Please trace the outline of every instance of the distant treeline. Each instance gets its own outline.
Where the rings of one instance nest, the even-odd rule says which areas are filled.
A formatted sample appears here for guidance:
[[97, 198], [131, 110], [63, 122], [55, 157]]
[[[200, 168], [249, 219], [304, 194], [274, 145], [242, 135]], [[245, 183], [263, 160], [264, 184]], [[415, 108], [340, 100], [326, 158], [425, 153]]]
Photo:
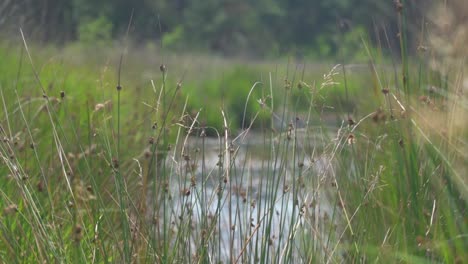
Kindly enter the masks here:
[[[0, 4], [0, 33], [17, 35], [20, 25], [30, 38], [42, 42], [66, 43], [71, 41], [100, 42], [121, 38], [125, 35], [130, 16], [133, 10], [133, 21], [130, 33], [133, 39], [139, 41], [161, 41], [166, 48], [175, 49], [211, 51], [227, 55], [236, 55], [240, 54], [262, 56], [285, 54], [329, 56], [335, 54], [343, 46], [360, 39], [365, 32], [375, 44], [379, 42], [385, 47], [387, 43], [384, 32], [387, 32], [389, 41], [397, 48], [398, 18], [395, 0], [131, 0], [2, 0]], [[431, 1], [415, 0], [400, 0], [409, 15], [408, 23], [416, 33], [423, 27], [418, 26], [424, 19], [423, 14]], [[414, 34], [413, 41], [417, 41], [418, 34]]]

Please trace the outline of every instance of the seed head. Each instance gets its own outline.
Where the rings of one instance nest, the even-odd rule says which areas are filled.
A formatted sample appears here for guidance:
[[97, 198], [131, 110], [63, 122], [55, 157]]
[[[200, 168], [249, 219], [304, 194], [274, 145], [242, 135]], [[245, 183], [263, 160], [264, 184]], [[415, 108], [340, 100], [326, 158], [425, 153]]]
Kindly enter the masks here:
[[185, 188], [181, 190], [181, 194], [185, 196], [188, 196], [192, 193], [191, 192], [189, 188]]
[[430, 103], [430, 98], [427, 96], [423, 95], [418, 98], [419, 100], [420, 101], [424, 103]]
[[191, 187], [196, 187], [197, 183], [196, 178], [195, 176], [192, 176], [190, 180], [191, 182]]
[[354, 135], [353, 134], [349, 134], [347, 138], [347, 141], [348, 145], [351, 145], [355, 143], [356, 141], [356, 139]]
[[400, 13], [403, 9], [403, 5], [400, 0], [395, 0], [395, 7], [398, 13]]
[[41, 179], [37, 184], [37, 188], [38, 192], [43, 192], [44, 190], [44, 183]]
[[116, 169], [119, 167], [119, 163], [118, 159], [114, 157], [112, 160], [112, 166], [115, 170]]
[[76, 225], [74, 230], [75, 234], [80, 234], [82, 231], [82, 227], [80, 225]]
[[299, 83], [298, 81], [297, 87], [298, 89], [302, 89], [303, 87], [303, 85], [301, 81]]
[[423, 45], [420, 45], [417, 47], [417, 51], [422, 52], [426, 52], [428, 49], [428, 47]]
[[386, 121], [386, 117], [387, 117], [384, 111], [380, 108], [378, 108], [376, 112], [373, 114], [372, 119], [375, 123], [384, 122]]
[[5, 215], [10, 215], [8, 214], [16, 213], [18, 210], [18, 206], [16, 204], [12, 204], [4, 208], [4, 210], [3, 210]]
[[420, 247], [426, 242], [424, 237], [420, 236], [417, 236], [416, 238], [417, 246]]
[[398, 142], [401, 148], [402, 147], [404, 146], [404, 142], [403, 139], [400, 139]]
[[77, 224], [74, 228], [74, 238], [75, 242], [79, 242], [83, 237], [83, 229], [81, 225]]

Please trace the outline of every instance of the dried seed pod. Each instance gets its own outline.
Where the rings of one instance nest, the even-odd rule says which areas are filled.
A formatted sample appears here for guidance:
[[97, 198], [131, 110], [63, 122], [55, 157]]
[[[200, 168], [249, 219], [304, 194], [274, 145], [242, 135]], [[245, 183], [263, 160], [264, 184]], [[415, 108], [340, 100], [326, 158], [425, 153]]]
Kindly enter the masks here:
[[354, 134], [349, 134], [347, 138], [347, 141], [348, 145], [351, 145], [355, 143], [356, 142], [356, 138], [355, 138]]
[[191, 194], [191, 190], [189, 188], [185, 188], [180, 191], [181, 193], [181, 195], [185, 196], [189, 196]]
[[114, 157], [113, 159], [112, 157], [112, 166], [115, 170], [116, 169], [119, 167], [119, 163], [118, 159]]
[[4, 208], [4, 210], [3, 210], [5, 215], [7, 215], [18, 212], [18, 206], [16, 204], [12, 204]]
[[396, 10], [399, 14], [403, 9], [403, 5], [400, 0], [395, 0], [394, 4], [395, 2], [395, 6]]
[[44, 183], [41, 179], [37, 184], [37, 186], [36, 184], [38, 192], [43, 192], [44, 190]]
[[80, 242], [83, 237], [83, 229], [81, 225], [77, 224], [74, 228], [73, 234], [75, 242]]

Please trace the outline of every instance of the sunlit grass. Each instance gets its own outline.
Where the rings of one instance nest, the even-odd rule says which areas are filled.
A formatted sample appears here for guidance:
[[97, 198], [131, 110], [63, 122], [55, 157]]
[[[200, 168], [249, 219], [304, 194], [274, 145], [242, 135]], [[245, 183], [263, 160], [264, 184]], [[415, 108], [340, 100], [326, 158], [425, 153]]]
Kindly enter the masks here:
[[447, 78], [428, 70], [422, 72], [405, 57], [403, 70], [410, 82], [403, 84], [400, 67], [385, 66], [385, 60], [368, 51], [371, 63], [367, 65], [345, 65], [346, 77], [339, 65], [310, 65], [306, 63], [230, 61], [218, 58], [166, 55], [160, 57], [128, 51], [120, 74], [118, 68], [119, 53], [110, 49], [105, 52], [77, 51], [76, 47], [62, 50], [29, 47], [22, 44], [1, 46], [0, 87], [2, 103], [0, 156], [2, 160], [1, 173], [4, 177], [0, 194], [1, 219], [0, 256], [3, 262], [82, 262], [91, 263], [138, 262], [161, 263], [267, 263], [408, 262], [462, 262], [466, 259], [467, 235], [466, 209], [468, 196], [466, 171], [467, 127], [465, 119], [468, 107], [466, 96], [462, 95], [464, 64]]

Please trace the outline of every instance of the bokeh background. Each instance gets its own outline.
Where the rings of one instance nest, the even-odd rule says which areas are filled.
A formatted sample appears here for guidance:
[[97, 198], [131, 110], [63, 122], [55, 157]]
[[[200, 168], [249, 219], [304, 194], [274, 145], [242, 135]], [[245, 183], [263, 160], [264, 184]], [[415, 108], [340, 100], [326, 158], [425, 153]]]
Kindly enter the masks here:
[[[144, 0], [129, 1], [123, 0], [4, 0], [0, 6], [0, 28], [3, 36], [17, 36], [20, 26], [30, 38], [41, 43], [53, 43], [62, 45], [70, 42], [91, 43], [101, 42], [108, 43], [112, 40], [118, 40], [124, 37], [133, 10], [133, 21], [130, 32], [131, 38], [137, 45], [159, 42], [167, 49], [213, 53], [231, 56], [245, 56], [259, 58], [289, 55], [301, 57], [322, 58], [336, 55], [340, 47], [348, 57], [354, 55], [363, 35], [370, 35], [373, 43], [378, 44], [379, 38], [385, 43], [383, 35], [387, 31], [389, 42], [397, 48], [399, 44], [396, 35], [398, 31], [397, 13], [394, 1], [374, 0], [337, 0], [319, 1], [297, 0], [226, 0], [222, 1], [212, 0], [160, 0], [156, 1]], [[420, 32], [435, 14], [428, 15], [437, 1], [410, 0], [405, 3], [408, 14], [408, 24], [411, 32]], [[418, 34], [409, 34], [412, 44], [420, 40]], [[452, 10], [463, 16], [463, 10], [457, 7]]]

